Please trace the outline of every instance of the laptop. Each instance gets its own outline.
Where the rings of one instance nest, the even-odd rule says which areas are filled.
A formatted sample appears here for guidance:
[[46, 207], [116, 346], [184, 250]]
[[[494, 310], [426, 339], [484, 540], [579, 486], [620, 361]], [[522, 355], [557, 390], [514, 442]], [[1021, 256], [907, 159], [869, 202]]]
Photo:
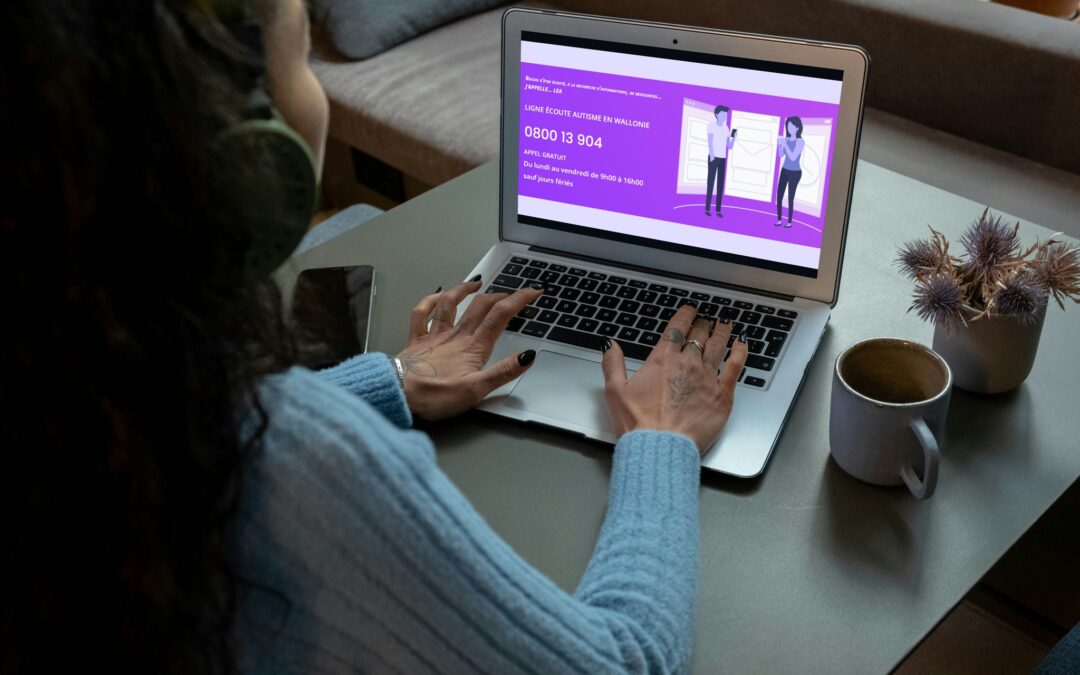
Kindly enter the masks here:
[[531, 283], [545, 284], [545, 294], [513, 319], [495, 346], [491, 361], [528, 348], [538, 352], [528, 373], [493, 392], [479, 408], [515, 420], [549, 426], [605, 442], [616, 442], [604, 398], [600, 346], [606, 336], [621, 343], [630, 378], [642, 365], [678, 306], [693, 303], [702, 317], [732, 320], [735, 335], [746, 330], [750, 355], [738, 382], [732, 414], [721, 436], [702, 459], [703, 468], [744, 478], [760, 475], [769, 460], [836, 303], [860, 133], [868, 55], [854, 46], [514, 7], [503, 18], [501, 153], [499, 240], [467, 276], [482, 275], [487, 293], [511, 292]]

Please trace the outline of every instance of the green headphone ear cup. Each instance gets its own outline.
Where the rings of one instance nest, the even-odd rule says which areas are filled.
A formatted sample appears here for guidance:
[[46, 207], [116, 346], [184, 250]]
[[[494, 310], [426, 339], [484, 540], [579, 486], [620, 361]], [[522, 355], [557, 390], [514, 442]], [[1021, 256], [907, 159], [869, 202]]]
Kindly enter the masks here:
[[215, 199], [224, 209], [228, 217], [241, 219], [251, 227], [254, 236], [242, 262], [247, 272], [260, 277], [269, 275], [292, 253], [306, 232], [317, 202], [317, 170], [312, 151], [304, 139], [275, 115], [271, 119], [246, 120], [230, 127], [220, 134], [214, 143], [211, 179]]

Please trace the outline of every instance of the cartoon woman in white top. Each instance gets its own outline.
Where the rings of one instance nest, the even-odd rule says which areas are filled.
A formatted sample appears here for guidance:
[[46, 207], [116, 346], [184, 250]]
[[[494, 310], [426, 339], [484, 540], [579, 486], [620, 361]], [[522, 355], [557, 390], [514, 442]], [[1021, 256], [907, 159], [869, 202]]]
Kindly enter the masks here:
[[785, 227], [790, 228], [792, 221], [793, 205], [796, 189], [802, 175], [800, 160], [806, 143], [802, 138], [803, 124], [800, 118], [796, 116], [787, 117], [785, 125], [786, 136], [778, 138], [778, 155], [783, 158], [777, 189], [776, 203], [777, 211], [777, 220], [774, 226], [782, 226], [782, 203], [785, 187], [788, 193], [788, 218]]

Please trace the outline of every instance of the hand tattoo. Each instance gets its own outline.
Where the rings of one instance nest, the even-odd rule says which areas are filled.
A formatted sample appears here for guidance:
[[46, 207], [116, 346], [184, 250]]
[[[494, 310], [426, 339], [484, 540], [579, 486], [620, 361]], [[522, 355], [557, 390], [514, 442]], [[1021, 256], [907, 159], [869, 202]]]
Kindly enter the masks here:
[[432, 316], [431, 321], [433, 323], [441, 322], [442, 323], [450, 323], [450, 313], [446, 310], [441, 308], [437, 308], [434, 312]]
[[664, 339], [681, 347], [685, 341], [685, 334], [680, 328], [672, 328], [667, 334]]
[[670, 408], [677, 409], [695, 391], [696, 387], [695, 379], [687, 372], [681, 372], [668, 378], [668, 382], [670, 398]]
[[403, 369], [406, 373], [422, 377], [434, 377], [438, 376], [438, 369], [428, 358], [431, 352], [431, 348], [426, 348], [413, 353], [403, 353], [399, 356]]

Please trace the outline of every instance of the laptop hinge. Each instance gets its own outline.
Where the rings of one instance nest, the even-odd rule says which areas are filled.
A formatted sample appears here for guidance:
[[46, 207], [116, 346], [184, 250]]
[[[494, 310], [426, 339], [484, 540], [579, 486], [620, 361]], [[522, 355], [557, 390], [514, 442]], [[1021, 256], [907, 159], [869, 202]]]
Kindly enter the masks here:
[[684, 281], [734, 290], [790, 302], [794, 301], [794, 296], [728, 283], [710, 279], [639, 266], [602, 259], [539, 246], [528, 246], [530, 250], [612, 267], [679, 279]]

